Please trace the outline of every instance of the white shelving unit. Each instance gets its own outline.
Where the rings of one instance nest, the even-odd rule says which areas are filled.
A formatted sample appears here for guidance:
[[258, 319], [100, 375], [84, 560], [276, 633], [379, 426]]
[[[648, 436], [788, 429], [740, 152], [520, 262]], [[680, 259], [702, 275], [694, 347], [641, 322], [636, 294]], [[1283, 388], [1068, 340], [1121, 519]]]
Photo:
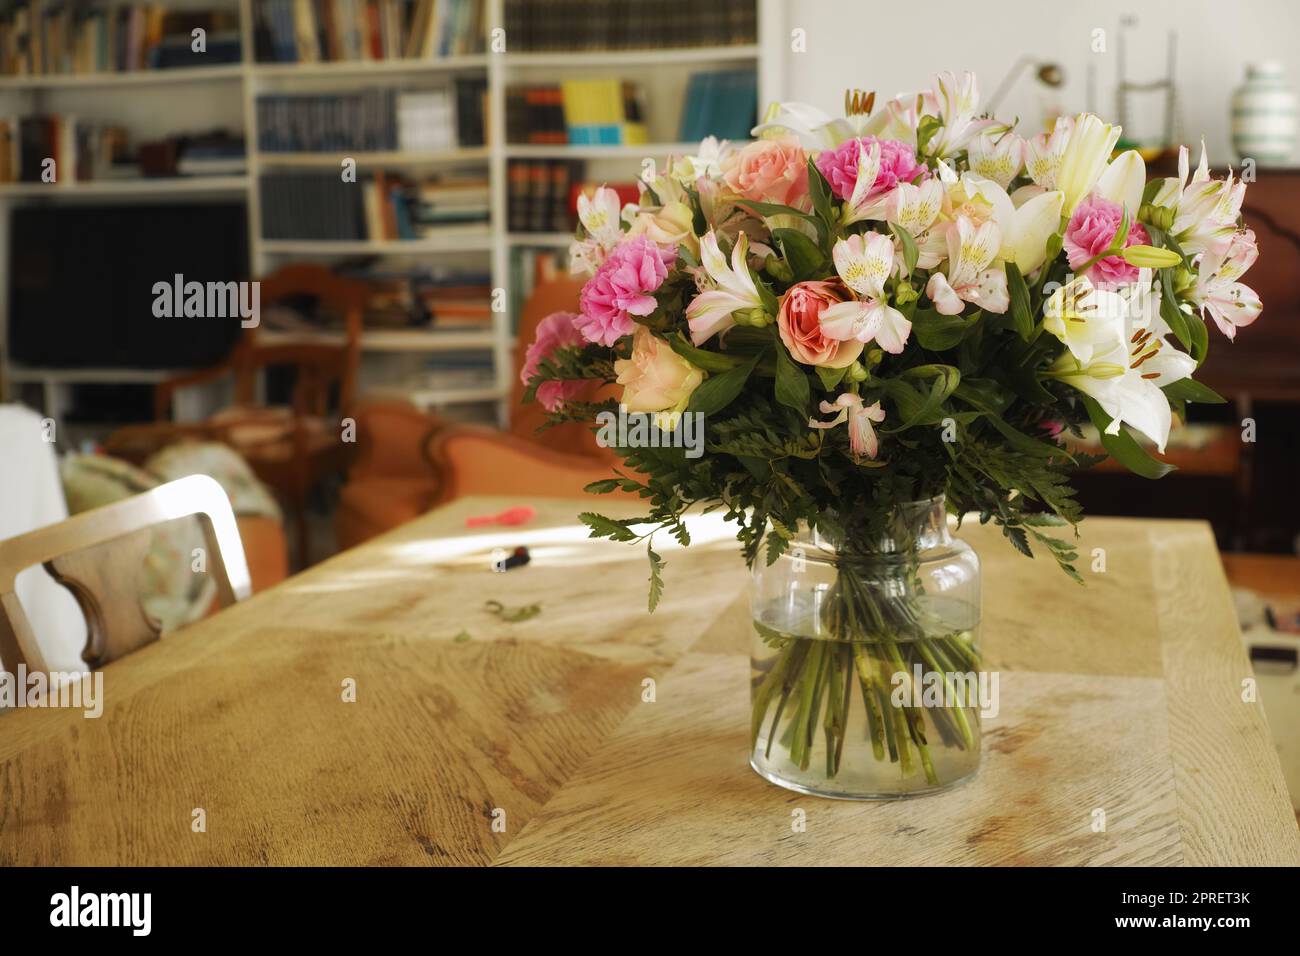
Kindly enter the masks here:
[[[635, 176], [640, 157], [662, 158], [690, 151], [696, 145], [666, 141], [634, 146], [538, 146], [505, 143], [505, 90], [510, 83], [582, 75], [622, 75], [652, 84], [681, 83], [692, 70], [753, 63], [757, 72], [760, 104], [777, 96], [785, 39], [781, 0], [757, 0], [759, 43], [749, 45], [559, 53], [511, 52], [507, 32], [505, 52], [433, 59], [284, 64], [254, 63], [252, 0], [238, 0], [245, 61], [240, 63], [160, 71], [62, 76], [0, 77], [0, 99], [12, 114], [61, 110], [61, 96], [76, 96], [78, 117], [94, 117], [86, 98], [101, 97], [116, 103], [147, 90], [165, 95], [173, 130], [189, 127], [192, 98], [238, 96], [233, 115], [241, 118], [248, 151], [245, 175], [166, 179], [112, 180], [55, 185], [27, 183], [0, 184], [0, 272], [7, 284], [0, 296], [0, 350], [7, 340], [8, 280], [7, 224], [9, 203], [37, 201], [147, 201], [243, 197], [247, 204], [251, 271], [262, 276], [292, 258], [328, 260], [363, 255], [425, 259], [439, 264], [488, 259], [493, 287], [508, 288], [512, 248], [565, 249], [571, 238], [567, 233], [510, 233], [507, 229], [507, 161], [515, 158], [585, 160], [591, 177], [622, 181]], [[262, 238], [259, 178], [264, 171], [338, 168], [345, 155], [356, 160], [358, 171], [435, 169], [451, 165], [485, 165], [490, 185], [490, 226], [481, 230], [449, 230], [445, 237], [410, 241], [364, 241], [268, 240]], [[342, 86], [447, 83], [459, 75], [487, 76], [487, 146], [428, 153], [264, 153], [257, 149], [256, 104], [259, 94], [277, 91], [332, 91]], [[496, 384], [485, 388], [414, 389], [406, 395], [417, 404], [441, 408], [467, 403], [495, 402], [497, 420], [507, 422], [514, 344], [508, 310], [493, 314], [492, 327], [482, 330], [371, 330], [361, 344], [366, 355], [435, 353], [450, 350], [492, 350]], [[45, 387], [47, 408], [60, 409], [59, 387], [80, 382], [153, 382], [170, 374], [164, 371], [117, 369], [52, 370], [19, 368], [0, 355], [0, 385], [39, 384]], [[487, 31], [503, 23], [503, 0], [484, 0]], [[299, 333], [260, 333], [301, 340]]]

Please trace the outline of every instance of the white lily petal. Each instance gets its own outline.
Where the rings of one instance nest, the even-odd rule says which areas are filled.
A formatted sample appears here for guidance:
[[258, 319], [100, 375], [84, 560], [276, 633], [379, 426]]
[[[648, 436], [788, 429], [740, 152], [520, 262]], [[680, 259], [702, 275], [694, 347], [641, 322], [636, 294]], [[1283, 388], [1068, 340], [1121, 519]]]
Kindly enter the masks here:
[[1042, 193], [1025, 202], [1011, 217], [1010, 226], [1004, 234], [1000, 257], [1007, 261], [1014, 261], [1022, 275], [1028, 275], [1042, 265], [1045, 258], [1047, 241], [1060, 227], [1060, 221], [1065, 195], [1059, 190]]
[[1106, 199], [1119, 204], [1128, 212], [1131, 221], [1136, 221], [1141, 203], [1141, 199], [1146, 183], [1145, 163], [1138, 151], [1130, 149], [1122, 153], [1110, 162], [1096, 184], [1094, 192]]

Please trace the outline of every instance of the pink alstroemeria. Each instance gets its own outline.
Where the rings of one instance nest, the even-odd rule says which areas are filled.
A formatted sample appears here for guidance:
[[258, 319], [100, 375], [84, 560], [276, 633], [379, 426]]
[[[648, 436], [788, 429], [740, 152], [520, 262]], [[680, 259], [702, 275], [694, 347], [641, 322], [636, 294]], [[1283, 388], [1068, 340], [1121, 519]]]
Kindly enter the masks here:
[[911, 324], [900, 312], [888, 305], [884, 285], [895, 268], [895, 252], [892, 240], [883, 234], [871, 232], [864, 235], [854, 235], [838, 241], [833, 250], [833, 260], [841, 280], [860, 298], [830, 306], [822, 314], [819, 327], [826, 337], [840, 341], [856, 340], [865, 344], [874, 340], [885, 350], [893, 354], [901, 353], [910, 334]]
[[1180, 147], [1178, 179], [1166, 178], [1152, 200], [1152, 205], [1174, 209], [1173, 222], [1169, 232], [1185, 252], [1191, 254], [1205, 251], [1230, 238], [1237, 230], [1236, 224], [1247, 184], [1235, 180], [1230, 170], [1225, 180], [1210, 179], [1205, 147], [1202, 142], [1202, 152], [1198, 166], [1188, 182], [1189, 153], [1186, 146]]
[[1208, 313], [1225, 336], [1233, 340], [1237, 329], [1252, 324], [1263, 309], [1258, 293], [1237, 280], [1252, 266], [1259, 254], [1253, 230], [1245, 229], [1201, 254], [1196, 262], [1199, 274], [1191, 295], [1192, 302], [1200, 307], [1203, 315]]
[[925, 290], [940, 314], [953, 315], [961, 313], [967, 301], [987, 311], [1002, 314], [1010, 306], [1005, 272], [1002, 267], [987, 268], [998, 252], [1002, 239], [997, 223], [990, 220], [977, 227], [963, 215], [948, 232], [948, 257], [946, 272], [933, 272]]
[[700, 241], [702, 265], [712, 286], [694, 299], [688, 307], [686, 313], [693, 343], [699, 346], [716, 334], [736, 325], [732, 313], [738, 311], [749, 311], [763, 308], [762, 299], [747, 264], [748, 242], [745, 232], [739, 234], [732, 251], [730, 267], [720, 251], [715, 233], [711, 230]]
[[849, 425], [850, 448], [854, 454], [874, 459], [878, 452], [878, 439], [872, 423], [881, 423], [887, 416], [878, 401], [866, 407], [859, 395], [845, 392], [839, 395], [833, 403], [822, 401], [818, 407], [823, 414], [834, 414], [833, 418], [825, 421], [809, 420], [809, 427], [817, 429], [829, 429], [847, 421]]

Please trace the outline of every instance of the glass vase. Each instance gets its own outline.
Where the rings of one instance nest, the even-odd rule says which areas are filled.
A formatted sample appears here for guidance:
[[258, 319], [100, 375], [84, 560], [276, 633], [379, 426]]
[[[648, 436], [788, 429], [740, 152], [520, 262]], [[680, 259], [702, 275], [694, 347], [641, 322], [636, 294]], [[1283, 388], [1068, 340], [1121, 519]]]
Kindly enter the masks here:
[[949, 533], [944, 499], [940, 497], [898, 507], [874, 541], [832, 541], [801, 526], [786, 551], [770, 566], [761, 554], [754, 567], [751, 592], [754, 630], [751, 660], [751, 766], [766, 780], [798, 792], [843, 799], [882, 799], [940, 791], [970, 776], [979, 768], [981, 711], [995, 691], [979, 659], [980, 567], [975, 551]]

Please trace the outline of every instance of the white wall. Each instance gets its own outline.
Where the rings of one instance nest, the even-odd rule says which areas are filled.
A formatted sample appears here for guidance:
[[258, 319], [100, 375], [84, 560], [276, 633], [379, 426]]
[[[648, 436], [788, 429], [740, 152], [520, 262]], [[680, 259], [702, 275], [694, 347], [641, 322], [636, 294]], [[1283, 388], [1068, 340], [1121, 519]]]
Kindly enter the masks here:
[[[1064, 86], [1050, 94], [1026, 73], [998, 108], [1001, 119], [1020, 117], [1023, 133], [1039, 132], [1045, 111], [1076, 112], [1090, 105], [1106, 118], [1114, 120], [1118, 36], [1122, 17], [1134, 17], [1137, 24], [1127, 30], [1127, 76], [1131, 82], [1163, 77], [1167, 30], [1174, 29], [1178, 36], [1176, 136], [1193, 145], [1204, 135], [1213, 162], [1235, 161], [1229, 134], [1229, 98], [1243, 80], [1247, 63], [1271, 59], [1283, 63], [1292, 89], [1300, 88], [1300, 4], [1295, 0], [1092, 0], [1082, 4], [1049, 0], [917, 0], [885, 3], [875, 0], [785, 0], [785, 35], [798, 26], [807, 31], [807, 53], [793, 53], [785, 41], [785, 98], [813, 103], [838, 115], [846, 88], [875, 89], [881, 98], [929, 87], [933, 74], [943, 69], [976, 71], [983, 96], [990, 97], [1014, 62], [1025, 54], [1059, 63], [1067, 75]], [[1130, 132], [1139, 138], [1160, 137], [1163, 113], [1152, 100], [1131, 102]], [[1093, 30], [1106, 30], [1106, 53], [1092, 53]], [[1095, 69], [1095, 102], [1087, 104], [1088, 65]]]

